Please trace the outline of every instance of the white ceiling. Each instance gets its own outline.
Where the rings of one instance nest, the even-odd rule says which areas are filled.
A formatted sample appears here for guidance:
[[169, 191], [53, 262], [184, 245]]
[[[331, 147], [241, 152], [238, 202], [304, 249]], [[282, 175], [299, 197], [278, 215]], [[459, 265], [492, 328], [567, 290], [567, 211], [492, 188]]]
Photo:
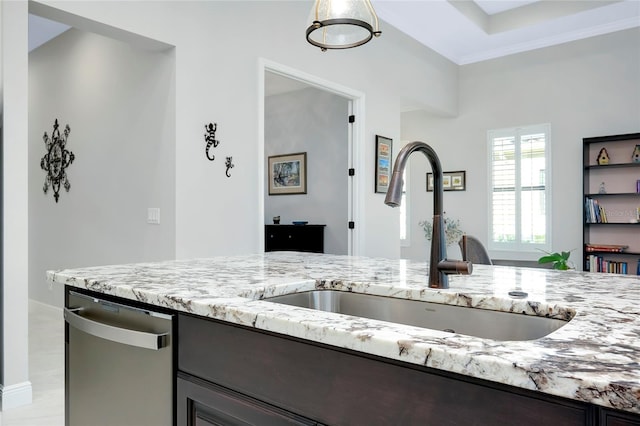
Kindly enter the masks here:
[[474, 0], [371, 0], [381, 22], [382, 38], [386, 23], [393, 26], [457, 64], [463, 65], [585, 38], [640, 26], [640, 0], [601, 1], [597, 0], [546, 0], [540, 1]]
[[59, 35], [71, 27], [67, 25], [31, 14], [29, 14], [28, 26], [29, 30], [28, 40], [29, 52]]
[[[457, 64], [463, 65], [625, 29], [640, 26], [640, 0], [622, 0], [610, 1], [588, 0], [371, 0], [381, 20], [381, 29], [384, 37], [385, 26], [391, 25]], [[29, 50], [35, 48], [67, 30], [69, 26], [29, 14]], [[266, 86], [271, 94], [280, 93], [306, 87], [303, 83], [297, 82], [268, 73]]]
[[475, 3], [482, 8], [484, 12], [490, 15], [496, 14], [502, 12], [532, 3], [536, 2], [536, 0], [504, 0], [500, 1], [494, 0], [476, 0]]
[[[371, 0], [377, 13], [382, 20], [381, 27], [383, 34], [385, 25], [391, 25], [459, 65], [467, 64], [616, 31], [640, 26], [640, 0], [545, 0], [541, 1], [531, 0]], [[29, 29], [29, 50], [33, 49], [67, 30], [68, 26], [39, 17], [30, 14]]]
[[[390, 24], [458, 65], [463, 65], [621, 30], [640, 26], [640, 0], [609, 1], [589, 0], [422, 0], [371, 0], [381, 21], [380, 26], [384, 36], [384, 27]], [[265, 87], [268, 95], [283, 93], [308, 87], [303, 83], [267, 72]]]

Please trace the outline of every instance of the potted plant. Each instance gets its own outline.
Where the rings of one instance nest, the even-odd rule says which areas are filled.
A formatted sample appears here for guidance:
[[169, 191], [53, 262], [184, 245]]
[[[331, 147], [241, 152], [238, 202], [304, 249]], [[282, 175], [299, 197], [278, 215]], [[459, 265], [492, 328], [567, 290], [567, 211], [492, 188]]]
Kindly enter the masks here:
[[561, 253], [555, 252], [552, 253], [544, 251], [546, 254], [538, 259], [538, 264], [552, 263], [553, 269], [560, 270], [565, 270], [574, 269], [573, 264], [569, 259], [571, 251], [562, 251]]
[[[460, 228], [460, 221], [457, 219], [450, 219], [444, 216], [444, 230], [447, 247], [458, 242], [462, 236], [464, 232]], [[418, 225], [422, 227], [426, 238], [430, 242], [432, 237], [433, 227], [431, 221], [425, 220], [419, 222]], [[443, 216], [447, 213], [445, 212]]]

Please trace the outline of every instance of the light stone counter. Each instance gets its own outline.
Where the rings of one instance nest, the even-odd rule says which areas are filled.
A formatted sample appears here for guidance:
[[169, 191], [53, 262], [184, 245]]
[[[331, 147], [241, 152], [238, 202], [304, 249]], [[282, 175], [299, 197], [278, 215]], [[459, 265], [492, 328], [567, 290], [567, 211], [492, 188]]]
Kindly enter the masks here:
[[[635, 276], [476, 265], [472, 276], [450, 276], [450, 289], [438, 290], [427, 288], [426, 263], [395, 260], [286, 252], [256, 255], [108, 266], [50, 271], [46, 274], [51, 281], [203, 316], [393, 359], [627, 411], [640, 413], [640, 278]], [[574, 317], [568, 324], [545, 337], [530, 341], [498, 341], [288, 306], [259, 300], [266, 297], [318, 288], [342, 290], [565, 319]], [[527, 299], [513, 299], [508, 294], [512, 289], [528, 292]]]

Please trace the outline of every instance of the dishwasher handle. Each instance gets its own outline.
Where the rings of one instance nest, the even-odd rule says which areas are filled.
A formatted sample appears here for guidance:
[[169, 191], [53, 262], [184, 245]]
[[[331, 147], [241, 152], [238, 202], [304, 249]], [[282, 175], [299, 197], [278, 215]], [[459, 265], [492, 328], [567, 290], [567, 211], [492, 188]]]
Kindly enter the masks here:
[[139, 331], [113, 326], [89, 319], [77, 314], [82, 308], [71, 309], [64, 307], [64, 318], [67, 323], [79, 330], [91, 335], [116, 342], [131, 346], [154, 350], [158, 350], [169, 345], [169, 333], [162, 333], [158, 334]]

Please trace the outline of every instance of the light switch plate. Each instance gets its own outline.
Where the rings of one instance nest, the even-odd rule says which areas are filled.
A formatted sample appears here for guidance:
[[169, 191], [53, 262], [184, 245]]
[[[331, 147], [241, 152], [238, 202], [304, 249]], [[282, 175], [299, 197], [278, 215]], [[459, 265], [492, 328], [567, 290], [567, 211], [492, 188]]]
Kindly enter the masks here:
[[160, 224], [160, 209], [158, 208], [148, 208], [147, 221], [148, 224]]

